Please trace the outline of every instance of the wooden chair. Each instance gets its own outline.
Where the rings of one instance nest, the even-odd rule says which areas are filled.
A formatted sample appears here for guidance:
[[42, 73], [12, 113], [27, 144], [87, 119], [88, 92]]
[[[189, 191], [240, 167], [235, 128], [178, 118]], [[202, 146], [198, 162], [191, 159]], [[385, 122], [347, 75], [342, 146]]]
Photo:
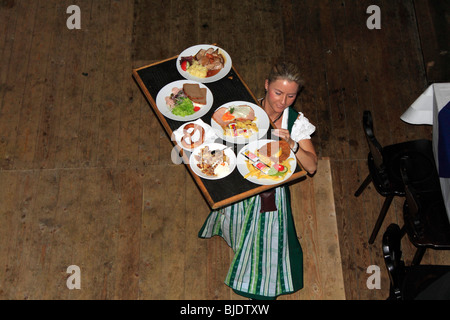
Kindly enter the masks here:
[[396, 224], [390, 224], [383, 235], [382, 246], [383, 254], [390, 281], [390, 292], [388, 300], [395, 300], [432, 299], [449, 299], [450, 285], [448, 282], [450, 277], [450, 266], [430, 265], [406, 266], [402, 258], [401, 244], [402, 234], [400, 227]]
[[403, 211], [403, 218], [404, 222], [403, 233], [408, 235], [409, 240], [417, 249], [412, 264], [419, 265], [427, 248], [439, 250], [450, 250], [450, 225], [438, 177], [434, 175], [434, 184], [429, 182], [426, 190], [421, 189], [420, 184], [415, 184], [411, 182], [409, 177], [412, 171], [416, 170], [410, 162], [409, 158], [406, 156], [401, 159], [401, 174], [405, 187], [405, 201]]
[[426, 139], [403, 142], [382, 147], [374, 135], [372, 115], [370, 111], [364, 111], [363, 116], [363, 128], [369, 146], [368, 163], [369, 174], [355, 193], [356, 198], [360, 195], [371, 182], [372, 182], [377, 192], [385, 199], [369, 240], [370, 245], [374, 242], [393, 199], [396, 196], [404, 197], [405, 193], [403, 183], [400, 174], [400, 160], [403, 156], [408, 155], [415, 166], [420, 169], [410, 178], [414, 180], [424, 181], [431, 175], [435, 167], [431, 141]]

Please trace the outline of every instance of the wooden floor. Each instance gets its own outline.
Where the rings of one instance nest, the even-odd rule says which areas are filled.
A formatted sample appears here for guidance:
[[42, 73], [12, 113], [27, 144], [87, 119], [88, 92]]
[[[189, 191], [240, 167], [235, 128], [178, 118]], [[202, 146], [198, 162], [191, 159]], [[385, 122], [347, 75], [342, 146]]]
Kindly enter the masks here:
[[[232, 1], [54, 0], [0, 0], [0, 299], [240, 299], [222, 283], [232, 252], [221, 239], [199, 240], [195, 235], [209, 209], [184, 167], [172, 164], [170, 157], [171, 143], [131, 77], [132, 69], [176, 55], [188, 46], [201, 43], [218, 43], [232, 56], [234, 65], [256, 96], [263, 95], [263, 80], [274, 57], [285, 56], [298, 62], [302, 67], [307, 84], [296, 104], [318, 128], [313, 140], [321, 159], [318, 175], [292, 187], [298, 198], [293, 205], [299, 236], [306, 253], [305, 265], [308, 270], [320, 269], [301, 292], [284, 299], [386, 299], [388, 292], [388, 281], [381, 252], [380, 235], [372, 246], [367, 241], [383, 200], [371, 186], [358, 199], [352, 195], [367, 174], [366, 157], [368, 152], [361, 126], [362, 111], [368, 108], [373, 113], [377, 138], [384, 144], [419, 138], [431, 138], [430, 127], [406, 125], [399, 116], [431, 82], [449, 81], [448, 25], [445, 16], [449, 8], [448, 1], [416, 0], [395, 1], [379, 0]], [[67, 290], [67, 266], [79, 265], [82, 271], [82, 290]], [[371, 30], [366, 27], [367, 8], [374, 3], [381, 8], [381, 30]], [[68, 30], [66, 8], [74, 3], [81, 8], [81, 30]], [[382, 274], [381, 289], [367, 289], [367, 267], [378, 265]], [[381, 231], [391, 222], [401, 223], [402, 199], [395, 199]], [[428, 251], [422, 263], [450, 264], [450, 253]], [[332, 233], [332, 224], [313, 220], [324, 211], [335, 220], [336, 232]], [[405, 240], [404, 251], [406, 263], [411, 261], [414, 249]], [[328, 287], [342, 280], [345, 288]], [[318, 246], [310, 239], [315, 239], [331, 247]], [[322, 257], [340, 257], [340, 263]]]

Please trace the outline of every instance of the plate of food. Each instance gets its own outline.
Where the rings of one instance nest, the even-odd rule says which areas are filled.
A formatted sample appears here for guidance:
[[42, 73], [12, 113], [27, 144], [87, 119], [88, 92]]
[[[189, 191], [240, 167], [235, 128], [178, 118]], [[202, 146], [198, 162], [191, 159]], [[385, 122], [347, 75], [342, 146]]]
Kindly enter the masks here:
[[192, 153], [189, 160], [189, 164], [194, 173], [198, 175], [199, 177], [210, 180], [214, 180], [221, 179], [229, 175], [236, 167], [236, 156], [232, 149], [222, 144], [216, 143], [209, 143], [195, 149]]
[[191, 121], [199, 118], [206, 114], [211, 108], [213, 104], [213, 96], [211, 91], [204, 84], [190, 80], [180, 80], [169, 83], [158, 92], [156, 99], [156, 104], [159, 111], [166, 117], [173, 120], [184, 121]]
[[211, 127], [215, 130], [217, 135], [222, 139], [230, 143], [243, 144], [259, 139], [265, 136], [270, 126], [270, 121], [265, 111], [257, 105], [246, 101], [233, 101], [223, 105], [214, 111], [211, 122]]
[[237, 168], [241, 175], [246, 179], [256, 184], [263, 185], [272, 185], [280, 183], [289, 179], [295, 170], [297, 164], [295, 155], [290, 148], [288, 143], [283, 140], [270, 140], [264, 139], [251, 142], [247, 145], [243, 147], [237, 156]]
[[173, 138], [180, 147], [187, 151], [192, 152], [196, 148], [206, 143], [214, 142], [217, 138], [217, 136], [212, 128], [208, 124], [204, 123], [201, 119], [197, 119], [196, 121], [192, 122], [188, 122], [181, 125], [178, 129], [173, 132], [174, 138]]
[[213, 82], [221, 79], [227, 75], [231, 69], [232, 65], [232, 60], [228, 53], [223, 49], [213, 45], [201, 44], [187, 48], [181, 53], [179, 55], [176, 61], [176, 65], [177, 69], [182, 76], [187, 79], [205, 83]]

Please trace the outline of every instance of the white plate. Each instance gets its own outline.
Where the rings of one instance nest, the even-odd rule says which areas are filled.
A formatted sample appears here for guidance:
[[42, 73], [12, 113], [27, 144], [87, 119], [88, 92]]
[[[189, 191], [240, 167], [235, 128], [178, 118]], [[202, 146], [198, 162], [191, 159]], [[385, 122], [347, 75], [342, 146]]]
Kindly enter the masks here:
[[[231, 148], [228, 148], [224, 145], [219, 143], [208, 143], [196, 148], [192, 153], [189, 160], [189, 164], [194, 173], [198, 175], [199, 177], [210, 180], [216, 180], [221, 179], [231, 174], [236, 167], [236, 156], [234, 152]], [[195, 155], [200, 155], [200, 150], [208, 145], [210, 150], [221, 150], [225, 149], [225, 154], [229, 159], [229, 172], [225, 175], [219, 177], [215, 176], [209, 176], [203, 173], [197, 166], [198, 162], [195, 158]]]
[[[156, 104], [159, 111], [166, 117], [173, 120], [182, 121], [190, 121], [195, 120], [201, 117], [207, 113], [211, 108], [213, 104], [213, 96], [211, 91], [203, 84], [195, 81], [189, 80], [179, 80], [170, 83], [163, 87], [158, 93], [156, 99]], [[165, 99], [166, 97], [170, 96], [171, 92], [174, 87], [180, 88], [182, 89], [184, 83], [191, 83], [198, 84], [202, 88], [206, 88], [207, 92], [206, 105], [201, 106], [201, 109], [193, 114], [184, 117], [173, 114], [167, 105]]]
[[256, 119], [255, 121], [259, 131], [248, 138], [242, 137], [235, 137], [224, 135], [223, 128], [213, 119], [211, 119], [211, 126], [216, 132], [216, 133], [221, 139], [231, 143], [240, 144], [245, 144], [255, 140], [260, 139], [265, 136], [270, 127], [270, 122], [268, 117], [266, 113], [262, 108], [257, 105], [250, 102], [244, 101], [234, 101], [227, 103], [216, 109], [216, 111], [222, 107], [229, 108], [233, 106], [244, 105], [248, 105], [254, 110]]
[[[182, 131], [185, 126], [192, 123], [200, 125], [205, 131], [204, 138], [204, 142], [199, 147], [206, 143], [208, 140], [208, 136], [207, 134], [208, 130], [212, 130], [212, 128], [208, 125], [205, 123], [206, 124], [201, 124], [194, 122], [189, 122], [180, 126], [178, 130]], [[182, 148], [187, 151], [191, 152], [196, 148], [188, 148], [184, 146], [181, 142], [181, 140], [182, 136], [178, 135], [176, 135], [175, 138], [176, 143]], [[197, 138], [196, 135], [195, 133], [194, 138]], [[212, 139], [209, 139], [210, 143]]]
[[[258, 140], [251, 142], [245, 146], [241, 149], [237, 156], [237, 168], [240, 174], [244, 177], [249, 173], [247, 166], [246, 157], [242, 154], [247, 150], [256, 154], [256, 150], [257, 150], [266, 144], [276, 140]], [[251, 176], [246, 179], [256, 184], [263, 185], [271, 185], [278, 184], [290, 178], [295, 170], [297, 164], [296, 160], [295, 155], [291, 150], [289, 158], [292, 158], [289, 163], [291, 168], [290, 170], [282, 180], [261, 179]]]
[[[179, 55], [176, 61], [176, 66], [179, 73], [185, 78], [189, 80], [193, 80], [198, 82], [207, 83], [213, 82], [221, 79], [227, 75], [230, 71], [232, 66], [232, 62], [231, 58], [227, 52], [221, 48], [213, 45], [201, 44], [190, 47], [186, 49], [181, 53]], [[219, 49], [219, 53], [221, 53], [225, 59], [224, 69], [223, 67], [216, 75], [210, 77], [204, 78], [195, 77], [188, 72], [182, 70], [180, 62], [182, 57], [195, 56], [201, 48], [206, 50], [210, 48]]]

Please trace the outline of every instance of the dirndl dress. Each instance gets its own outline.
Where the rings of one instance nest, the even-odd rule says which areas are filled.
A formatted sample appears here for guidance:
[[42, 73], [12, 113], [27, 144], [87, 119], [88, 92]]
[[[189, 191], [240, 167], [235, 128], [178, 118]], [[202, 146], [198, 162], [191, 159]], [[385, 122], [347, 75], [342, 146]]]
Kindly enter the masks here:
[[[278, 296], [295, 292], [303, 288], [303, 255], [301, 246], [298, 240], [292, 214], [289, 188], [285, 186], [275, 187], [275, 203], [276, 207], [274, 211], [261, 212], [262, 200], [259, 195], [253, 196], [231, 205], [211, 212], [197, 235], [201, 238], [222, 237], [231, 248], [235, 254], [225, 279], [225, 284], [232, 288], [237, 294], [254, 299], [274, 299]], [[315, 128], [304, 115], [291, 108], [286, 108], [282, 126], [289, 128], [292, 138], [298, 141], [302, 139], [309, 139]]]

